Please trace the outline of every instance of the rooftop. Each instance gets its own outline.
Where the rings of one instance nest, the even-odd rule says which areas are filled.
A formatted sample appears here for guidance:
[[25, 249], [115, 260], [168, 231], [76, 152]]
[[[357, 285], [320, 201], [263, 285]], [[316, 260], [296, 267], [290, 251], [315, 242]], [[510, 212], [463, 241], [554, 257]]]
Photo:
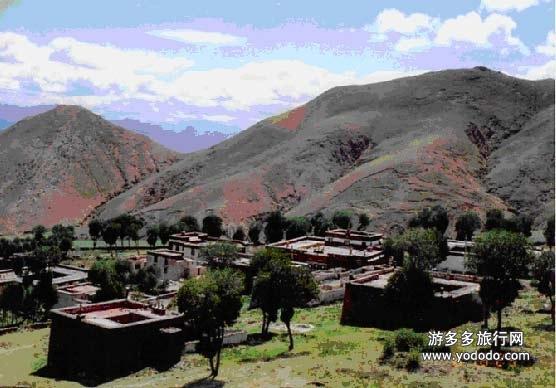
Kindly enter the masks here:
[[324, 238], [315, 236], [305, 236], [294, 239], [281, 241], [270, 245], [270, 246], [304, 252], [305, 253], [318, 256], [326, 256], [330, 255], [343, 256], [364, 257], [373, 258], [380, 255], [382, 251], [374, 249], [371, 246], [366, 249], [356, 249], [355, 247], [343, 246], [336, 246], [326, 245]]
[[63, 286], [58, 288], [58, 292], [62, 292], [67, 293], [73, 295], [94, 295], [99, 289], [99, 287], [95, 286], [91, 283], [87, 282], [88, 283], [83, 283], [72, 285]]
[[79, 320], [83, 323], [110, 329], [115, 328], [128, 327], [134, 325], [145, 324], [168, 319], [175, 319], [181, 315], [174, 313], [159, 309], [152, 308], [145, 304], [122, 299], [82, 306], [75, 306], [59, 309], [52, 310], [51, 313], [56, 314], [72, 319]]
[[167, 249], [155, 249], [157, 250], [152, 250], [147, 252], [147, 254], [151, 255], [160, 256], [177, 260], [179, 259], [183, 259], [183, 253], [180, 252]]
[[18, 278], [13, 270], [9, 269], [5, 270], [0, 270], [0, 284], [4, 284], [17, 282]]

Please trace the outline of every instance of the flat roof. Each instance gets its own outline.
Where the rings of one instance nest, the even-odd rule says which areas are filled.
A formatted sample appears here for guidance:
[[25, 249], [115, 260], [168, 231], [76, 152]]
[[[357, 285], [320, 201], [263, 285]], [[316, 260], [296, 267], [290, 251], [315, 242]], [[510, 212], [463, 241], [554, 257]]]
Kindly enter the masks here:
[[113, 328], [128, 327], [134, 325], [145, 324], [163, 320], [174, 319], [180, 317], [180, 314], [170, 312], [158, 313], [147, 305], [142, 303], [134, 302], [125, 299], [121, 299], [101, 303], [89, 304], [85, 306], [75, 306], [52, 310], [51, 313], [60, 315], [72, 319], [78, 319], [85, 324], [89, 324], [109, 329]]
[[180, 252], [167, 249], [158, 249], [156, 250], [148, 251], [147, 254], [155, 255], [160, 256], [167, 257], [175, 259], [177, 258], [182, 259], [184, 255]]
[[57, 274], [62, 276], [53, 276], [52, 284], [57, 285], [68, 283], [80, 281], [88, 279], [88, 274], [86, 271], [75, 269], [60, 266], [56, 266], [51, 268], [53, 274]]
[[317, 256], [326, 256], [330, 255], [343, 256], [367, 257], [371, 258], [375, 257], [381, 253], [381, 251], [373, 250], [361, 250], [354, 247], [351, 248], [347, 246], [334, 246], [326, 245], [324, 239], [313, 237], [308, 237], [282, 241], [271, 245], [275, 247], [297, 251], [306, 253]]

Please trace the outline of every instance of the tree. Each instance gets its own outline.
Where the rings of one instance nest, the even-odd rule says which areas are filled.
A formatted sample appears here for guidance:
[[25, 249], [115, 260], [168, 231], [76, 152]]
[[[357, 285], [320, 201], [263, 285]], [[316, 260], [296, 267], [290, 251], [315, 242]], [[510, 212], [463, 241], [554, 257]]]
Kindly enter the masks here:
[[134, 282], [137, 286], [140, 291], [146, 293], [151, 293], [155, 290], [158, 282], [155, 269], [152, 265], [145, 268], [140, 268], [134, 276]]
[[245, 239], [245, 234], [243, 229], [240, 225], [235, 231], [232, 237], [233, 240], [244, 241]]
[[516, 216], [515, 215], [512, 219], [515, 226], [515, 231], [523, 234], [524, 236], [529, 237], [531, 236], [531, 231], [533, 222], [533, 218], [529, 215], [524, 214], [520, 214]]
[[248, 235], [250, 240], [253, 244], [258, 245], [260, 242], [260, 234], [262, 230], [262, 226], [260, 222], [256, 221], [251, 224], [248, 231]]
[[202, 225], [202, 231], [212, 237], [219, 237], [224, 234], [223, 229], [223, 220], [219, 216], [213, 215], [209, 215], [203, 218]]
[[180, 219], [180, 223], [183, 224], [184, 228], [183, 230], [187, 232], [200, 231], [199, 223], [195, 217], [186, 215]]
[[287, 219], [286, 238], [291, 239], [299, 237], [304, 236], [311, 230], [311, 225], [309, 221], [304, 217], [294, 217]]
[[269, 214], [266, 218], [266, 224], [264, 228], [264, 232], [266, 239], [266, 243], [273, 243], [282, 240], [285, 228], [287, 227], [287, 221], [284, 217], [280, 211], [274, 211]]
[[204, 247], [200, 250], [199, 254], [199, 258], [206, 261], [209, 268], [222, 268], [229, 267], [238, 257], [238, 250], [237, 246], [231, 243], [227, 242], [215, 242]]
[[457, 235], [457, 240], [463, 240], [468, 241], [472, 240], [473, 234], [476, 230], [480, 229], [481, 225], [481, 221], [478, 215], [474, 212], [467, 212], [460, 215], [457, 219], [455, 224], [455, 228]]
[[445, 208], [440, 205], [436, 205], [432, 207], [433, 208], [428, 207], [421, 210], [417, 215], [410, 219], [408, 226], [412, 228], [420, 227], [428, 229], [434, 228], [443, 236], [449, 224], [448, 214]]
[[219, 373], [220, 357], [225, 327], [234, 324], [238, 317], [242, 306], [241, 295], [243, 283], [241, 274], [230, 269], [211, 270], [201, 277], [186, 280], [178, 292], [177, 301], [179, 311], [184, 314], [184, 319], [190, 326], [197, 336], [201, 353], [208, 358], [212, 377], [216, 377]]
[[314, 235], [319, 236], [324, 236], [327, 230], [332, 229], [333, 225], [331, 221], [321, 212], [318, 212], [312, 217], [310, 222], [313, 228], [313, 231]]
[[158, 226], [158, 236], [162, 244], [162, 245], [166, 245], [168, 242], [171, 234], [171, 230], [166, 223], [160, 223]]
[[405, 324], [419, 325], [419, 322], [425, 318], [424, 313], [434, 297], [434, 286], [430, 274], [421, 267], [415, 265], [416, 262], [406, 261], [400, 270], [396, 271], [388, 280], [387, 284], [384, 291], [385, 298], [401, 312], [402, 319]]
[[295, 308], [300, 307], [305, 307], [308, 302], [318, 297], [319, 293], [318, 287], [314, 278], [308, 269], [301, 267], [293, 267], [290, 265], [288, 270], [283, 275], [283, 282], [280, 288], [282, 296], [280, 319], [285, 325], [287, 329], [289, 338], [289, 351], [293, 350], [294, 346], [293, 338], [291, 328], [291, 321], [295, 313]]
[[33, 239], [38, 243], [40, 243], [44, 240], [47, 229], [42, 225], [38, 225], [32, 228]]
[[93, 241], [93, 248], [96, 249], [97, 240], [102, 236], [103, 225], [102, 222], [96, 219], [94, 219], [89, 222], [88, 227], [89, 231], [89, 235]]
[[48, 312], [58, 301], [58, 297], [57, 292], [55, 288], [52, 283], [52, 273], [49, 269], [45, 269], [40, 273], [37, 285], [33, 288], [32, 295], [40, 309], [44, 312], [42, 318], [45, 319]]
[[88, 273], [89, 280], [95, 284], [100, 288], [95, 295], [95, 301], [103, 301], [122, 298], [125, 296], [125, 284], [122, 278], [122, 272], [118, 273], [116, 269], [116, 260], [101, 260], [95, 262]]
[[404, 255], [404, 250], [403, 245], [399, 236], [395, 237], [388, 237], [384, 239], [383, 246], [383, 252], [385, 257], [387, 258], [391, 257], [393, 260], [394, 266], [399, 266], [403, 265]]
[[343, 211], [336, 211], [333, 216], [332, 218], [332, 222], [335, 226], [343, 229], [347, 229], [351, 228], [352, 225], [351, 220], [352, 213], [351, 212], [346, 210], [341, 210]]
[[502, 309], [511, 304], [517, 295], [519, 287], [518, 278], [527, 274], [530, 257], [527, 251], [527, 241], [524, 235], [500, 229], [496, 229], [482, 233], [476, 238], [473, 250], [473, 254], [468, 257], [466, 263], [467, 268], [481, 276], [492, 278], [488, 285], [489, 289], [482, 292], [489, 295], [488, 300], [496, 299], [494, 306], [489, 306], [498, 314], [498, 330], [501, 330]]
[[157, 226], [152, 226], [148, 228], [146, 233], [147, 237], [147, 241], [149, 245], [153, 248], [154, 248], [158, 239], [158, 235], [159, 231]]
[[554, 252], [545, 251], [534, 260], [532, 272], [533, 277], [536, 281], [536, 288], [541, 294], [549, 298], [551, 305], [551, 314], [552, 326], [555, 327], [555, 259]]
[[432, 268], [441, 261], [442, 261], [443, 257], [440, 245], [442, 244], [442, 239], [437, 232], [431, 229], [415, 228], [410, 228], [397, 238], [395, 249], [399, 250], [400, 249], [408, 254], [407, 260], [409, 260], [413, 266], [423, 269], [428, 269]]
[[505, 221], [504, 216], [501, 210], [499, 209], [489, 209], [486, 213], [485, 230], [487, 231], [497, 229], [503, 229]]
[[58, 246], [61, 252], [62, 251], [65, 257], [66, 255], [67, 257], [67, 252], [72, 249], [73, 243], [73, 241], [67, 237], [65, 237], [61, 239]]
[[358, 218], [359, 223], [358, 230], [365, 230], [370, 224], [370, 220], [369, 216], [365, 213], [360, 213], [358, 217], [359, 219]]
[[277, 319], [279, 310], [281, 320], [286, 325], [290, 342], [289, 349], [293, 349], [294, 344], [291, 329], [291, 321], [295, 312], [295, 308], [304, 306], [311, 300], [318, 296], [318, 288], [312, 274], [304, 268], [292, 266], [288, 257], [279, 251], [271, 249], [266, 249], [253, 258], [252, 266], [257, 276], [253, 288], [252, 297], [254, 304], [262, 311], [262, 334], [267, 335], [269, 324]]
[[115, 244], [116, 244], [118, 237], [120, 233], [121, 225], [115, 222], [110, 222], [103, 228], [102, 235], [103, 241], [111, 248], [113, 249]]
[[555, 218], [553, 215], [547, 222], [546, 226], [543, 232], [545, 238], [546, 244], [550, 247], [554, 247], [555, 243]]

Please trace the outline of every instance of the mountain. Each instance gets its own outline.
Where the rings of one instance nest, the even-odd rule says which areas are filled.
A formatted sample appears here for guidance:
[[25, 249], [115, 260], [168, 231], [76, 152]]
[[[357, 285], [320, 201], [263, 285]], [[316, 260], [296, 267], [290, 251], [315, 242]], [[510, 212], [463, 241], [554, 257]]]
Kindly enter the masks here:
[[200, 133], [192, 126], [187, 126], [184, 130], [177, 132], [170, 129], [165, 129], [159, 125], [146, 123], [133, 119], [122, 119], [120, 120], [111, 120], [111, 122], [122, 127], [145, 135], [162, 145], [177, 152], [188, 153], [208, 148], [230, 137], [231, 135], [217, 131], [204, 132]]
[[554, 208], [554, 80], [532, 81], [519, 79], [482, 67], [470, 69], [449, 70], [361, 86], [335, 87], [302, 106], [280, 115], [266, 119], [235, 136], [207, 150], [187, 155], [183, 159], [119, 195], [98, 209], [98, 216], [105, 218], [127, 211], [139, 213], [150, 219], [166, 218], [171, 221], [186, 213], [202, 216], [210, 209], [221, 215], [228, 223], [242, 223], [275, 209], [282, 209], [290, 215], [301, 215], [346, 208], [366, 212], [372, 217], [372, 227], [383, 229], [403, 223], [422, 207], [441, 203], [454, 215], [466, 210], [476, 210], [483, 216], [486, 209], [493, 207], [531, 213], [539, 224]]
[[102, 203], [145, 178], [163, 169], [179, 159], [180, 155], [153, 142], [144, 136], [121, 128], [78, 106], [58, 106], [46, 112], [22, 120], [0, 133], [0, 232], [9, 232], [25, 230], [39, 223], [48, 226], [61, 222], [79, 223], [93, 210]]

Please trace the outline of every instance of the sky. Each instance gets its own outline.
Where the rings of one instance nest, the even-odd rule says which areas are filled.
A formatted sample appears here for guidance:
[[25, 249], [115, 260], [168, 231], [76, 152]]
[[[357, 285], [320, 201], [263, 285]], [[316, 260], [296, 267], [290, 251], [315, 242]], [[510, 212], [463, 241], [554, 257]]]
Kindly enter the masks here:
[[554, 1], [546, 0], [405, 0], [330, 1], [296, 0], [248, 1], [106, 0], [0, 0], [0, 99], [1, 103], [25, 106], [44, 104], [80, 104], [110, 119], [132, 118], [178, 130], [186, 123], [232, 129], [243, 129], [264, 118], [298, 106], [334, 86], [378, 82], [447, 68], [465, 68], [481, 65], [523, 78], [540, 79], [556, 76], [556, 36], [554, 30]]

